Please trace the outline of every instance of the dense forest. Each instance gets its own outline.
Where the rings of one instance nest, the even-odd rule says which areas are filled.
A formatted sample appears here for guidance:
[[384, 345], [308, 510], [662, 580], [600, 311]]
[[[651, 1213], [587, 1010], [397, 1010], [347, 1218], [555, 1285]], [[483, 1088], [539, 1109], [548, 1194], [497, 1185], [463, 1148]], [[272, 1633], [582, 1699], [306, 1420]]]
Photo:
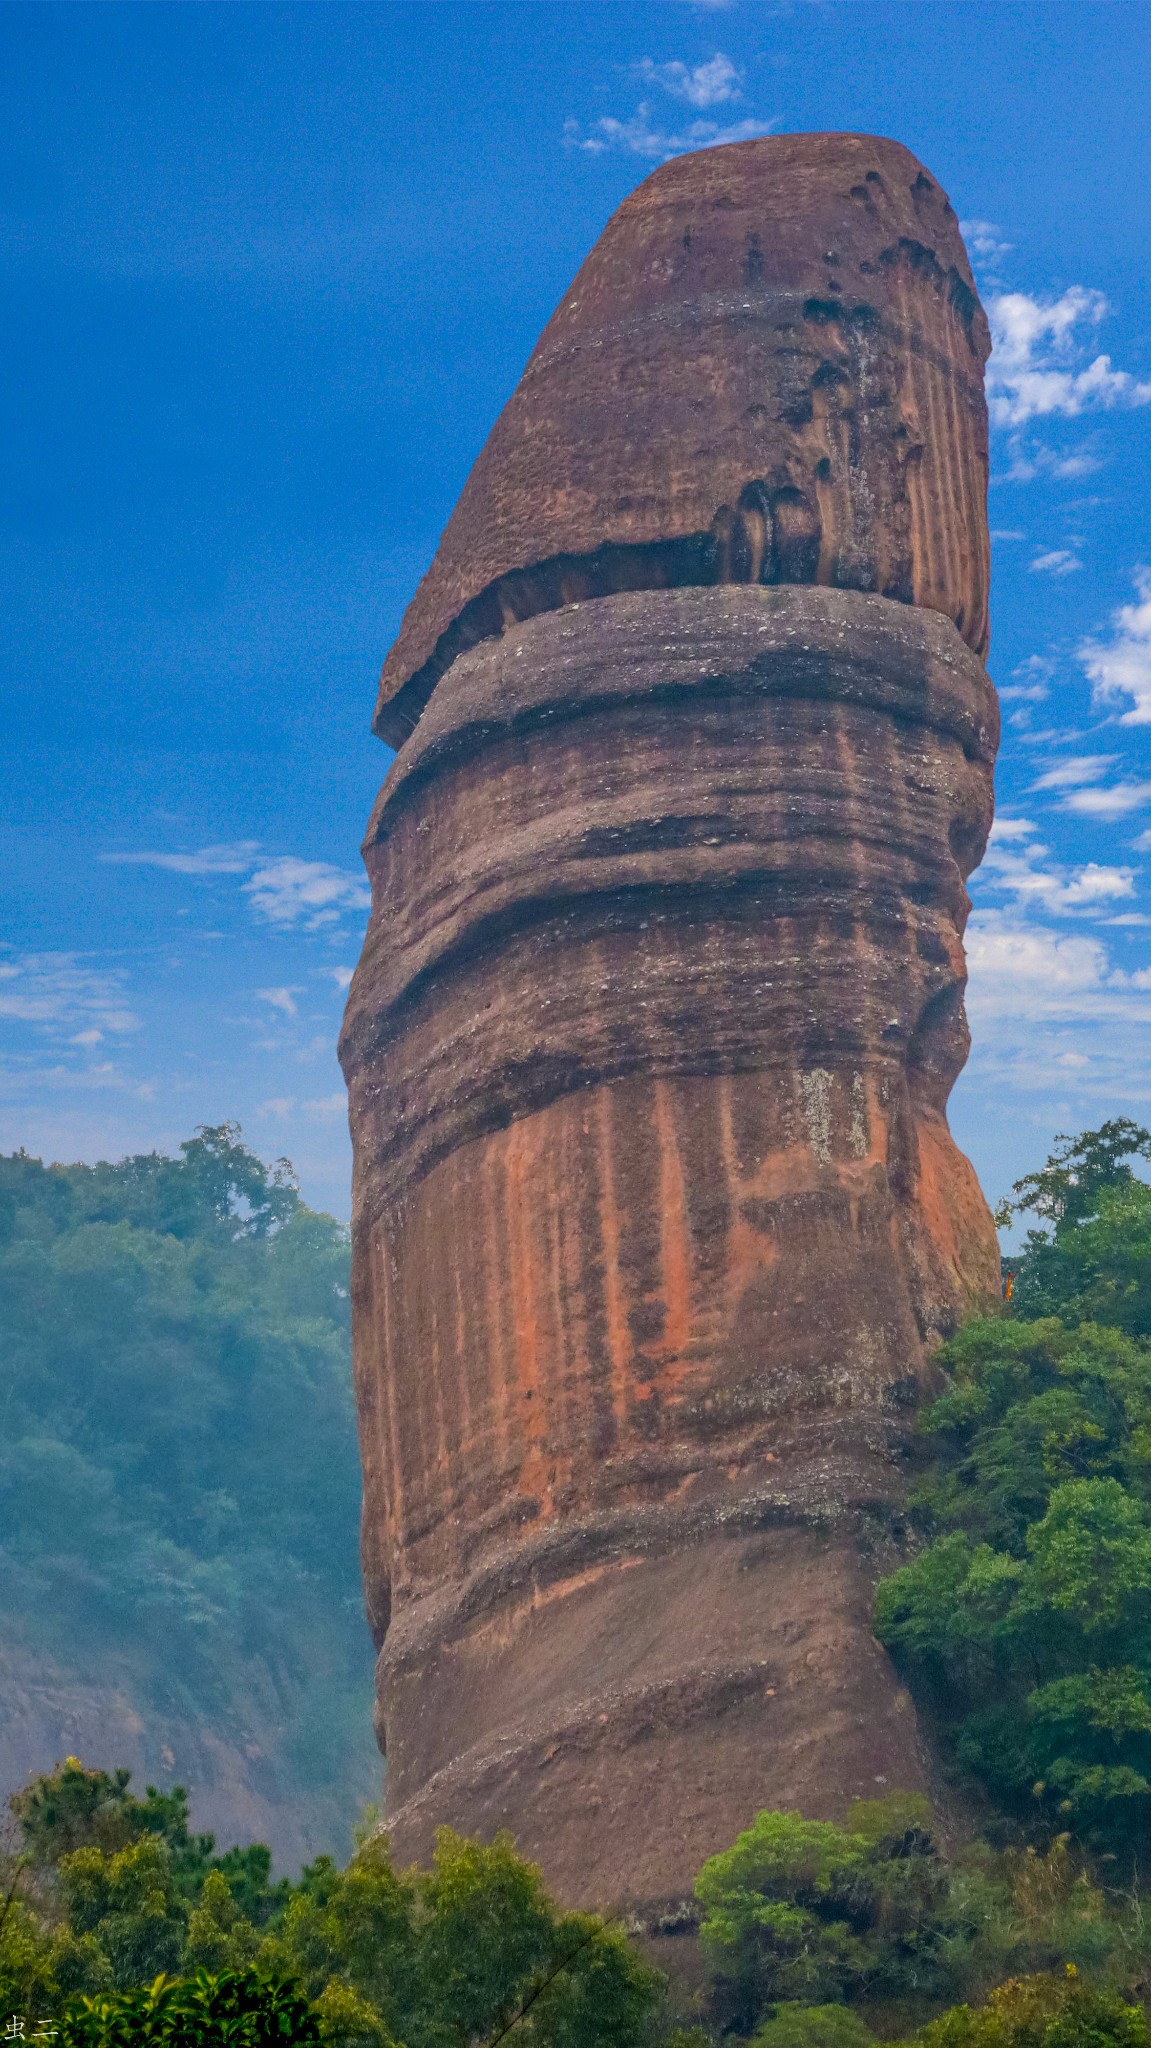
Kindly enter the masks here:
[[372, 1649], [363, 1616], [358, 1560], [359, 1477], [350, 1380], [347, 1230], [303, 1205], [286, 1162], [268, 1168], [245, 1147], [235, 1126], [199, 1130], [174, 1159], [151, 1154], [110, 1165], [47, 1166], [19, 1152], [0, 1161], [0, 1641], [24, 1668], [117, 1687], [143, 1721], [170, 1731], [206, 1731], [262, 1788], [268, 1808], [291, 1799], [312, 1810], [325, 1842], [350, 1843], [350, 1822], [378, 1782], [379, 1763], [370, 1729]]
[[[368, 1821], [345, 1868], [322, 1855], [289, 1882], [260, 1847], [224, 1851], [192, 1828], [181, 1790], [133, 1792], [130, 1777], [69, 1759], [16, 1794], [0, 1880], [0, 2014], [19, 2016], [27, 2038], [84, 2048], [152, 2041], [178, 2048], [267, 2048], [286, 2041], [359, 2048], [704, 2048], [724, 2043], [766, 2048], [1151, 2048], [1151, 1921], [1145, 1891], [1151, 1816], [1151, 1191], [1130, 1162], [1151, 1158], [1151, 1134], [1122, 1118], [1059, 1146], [1003, 1210], [1039, 1219], [1011, 1266], [1013, 1288], [999, 1313], [966, 1324], [940, 1354], [947, 1384], [921, 1417], [900, 1566], [877, 1586], [875, 1628], [904, 1671], [949, 1777], [948, 1852], [928, 1801], [901, 1791], [853, 1806], [839, 1823], [763, 1811], [697, 1875], [695, 1964], [667, 1983], [628, 1930], [556, 1907], [507, 1839], [482, 1846], [442, 1831], [431, 1870], [398, 1870]], [[15, 1552], [13, 1606], [30, 1626], [40, 1588], [76, 1604], [75, 1626], [131, 1630], [132, 1588], [170, 1559], [171, 1622], [157, 1623], [151, 1683], [159, 1684], [161, 1643], [205, 1630], [180, 1677], [192, 1705], [225, 1712], [231, 1659], [255, 1658], [288, 1694], [309, 1684], [306, 1628], [284, 1611], [282, 1664], [268, 1629], [271, 1603], [295, 1598], [273, 1571], [271, 1527], [307, 1601], [349, 1569], [323, 1523], [323, 1488], [286, 1503], [243, 1433], [272, 1397], [279, 1332], [286, 1334], [298, 1424], [331, 1426], [329, 1497], [338, 1498], [340, 1428], [348, 1432], [342, 1234], [301, 1209], [286, 1169], [264, 1170], [227, 1129], [199, 1134], [175, 1161], [65, 1171], [56, 1195], [33, 1162], [5, 1161], [14, 1188], [43, 1189], [6, 1212], [5, 1287], [43, 1258], [55, 1282], [53, 1352], [27, 1298], [26, 1371], [68, 1354], [67, 1314], [103, 1331], [102, 1366], [54, 1381], [44, 1463], [76, 1457], [90, 1474], [65, 1556], [31, 1515]], [[75, 1273], [120, 1273], [117, 1232], [177, 1248], [135, 1255], [184, 1280], [177, 1293], [88, 1290]], [[225, 1445], [213, 1468], [173, 1442], [189, 1403], [211, 1396]], [[158, 1406], [125, 1393], [164, 1332], [166, 1371], [202, 1375]], [[151, 1417], [121, 1445], [99, 1401]], [[274, 1589], [251, 1617], [244, 1604], [249, 1559]], [[203, 1516], [209, 1481], [236, 1494], [227, 1513]], [[100, 1603], [95, 1620], [68, 1580], [84, 1568]], [[75, 1252], [89, 1231], [110, 1232], [87, 1262]], [[36, 1414], [26, 1387], [10, 1397], [29, 1424]], [[187, 1307], [199, 1286], [204, 1330]]]

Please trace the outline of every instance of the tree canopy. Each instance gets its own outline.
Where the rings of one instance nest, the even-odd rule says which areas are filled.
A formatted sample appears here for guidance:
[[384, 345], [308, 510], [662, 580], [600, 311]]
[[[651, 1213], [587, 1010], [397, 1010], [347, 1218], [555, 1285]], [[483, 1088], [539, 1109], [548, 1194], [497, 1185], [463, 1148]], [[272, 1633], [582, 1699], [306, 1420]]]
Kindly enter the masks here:
[[505, 1835], [484, 1846], [441, 1830], [431, 1869], [396, 1870], [383, 1837], [367, 1835], [343, 1871], [327, 1856], [305, 1867], [298, 1882], [270, 1881], [266, 1850], [233, 1850], [219, 1857], [209, 1836], [190, 1834], [185, 1793], [133, 1795], [128, 1772], [107, 1773], [71, 1760], [33, 1782], [11, 1802], [20, 1840], [8, 1861], [7, 1907], [0, 1916], [0, 2013], [22, 2015], [27, 2027], [57, 2025], [67, 2048], [111, 2048], [122, 2041], [266, 2048], [283, 2041], [343, 2044], [348, 2048], [458, 2048], [461, 2043], [495, 2042], [507, 2028], [525, 2048], [643, 2048], [651, 2039], [662, 1979], [615, 1928], [591, 1914], [563, 1912], [547, 1895], [538, 1870], [519, 1857]]
[[339, 1782], [354, 1757], [352, 1811], [370, 1782], [371, 1646], [363, 1616], [358, 1561], [359, 1473], [350, 1378], [347, 1230], [303, 1204], [287, 1162], [266, 1166], [244, 1145], [237, 1125], [202, 1128], [172, 1158], [153, 1153], [114, 1164], [46, 1166], [22, 1153], [0, 1157], [0, 1569], [0, 1614], [6, 1636], [71, 1667], [114, 1672], [143, 1707], [158, 1707], [238, 1740], [254, 1724], [282, 1730], [285, 1776], [299, 1787]]
[[1092, 1132], [1062, 1141], [1044, 1168], [1020, 1181], [1006, 1210], [1037, 1212], [1047, 1224], [1026, 1238], [1009, 1312], [966, 1324], [940, 1355], [952, 1383], [921, 1419], [930, 1466], [912, 1499], [912, 1515], [924, 1544], [912, 1561], [879, 1585], [875, 1627], [951, 1732], [959, 1762], [1018, 1818], [1074, 1829], [1095, 1847], [1133, 1854], [1151, 1824], [1151, 1191], [1127, 1162], [1151, 1155], [1151, 1134], [1122, 1118]]

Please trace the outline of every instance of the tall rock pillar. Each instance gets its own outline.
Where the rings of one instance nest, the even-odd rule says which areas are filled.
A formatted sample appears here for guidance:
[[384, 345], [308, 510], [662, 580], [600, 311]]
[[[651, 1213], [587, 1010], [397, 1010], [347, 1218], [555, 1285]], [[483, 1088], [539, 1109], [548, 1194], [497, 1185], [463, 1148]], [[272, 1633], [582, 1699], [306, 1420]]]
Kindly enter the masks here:
[[834, 1815], [855, 1795], [923, 1782], [913, 1712], [869, 1630], [869, 1541], [899, 1511], [901, 1453], [937, 1338], [998, 1286], [995, 1233], [971, 1168], [950, 1140], [945, 1101], [965, 1057], [964, 885], [990, 826], [997, 709], [987, 672], [986, 326], [947, 198], [903, 147], [868, 136], [808, 135], [753, 141], [675, 160], [654, 173], [618, 210], [552, 320], [478, 461], [385, 667], [376, 727], [398, 750], [365, 842], [374, 906], [342, 1038], [355, 1148], [355, 1352], [365, 1478], [364, 1563], [379, 1660], [389, 1828], [400, 1856], [426, 1855], [437, 1824], [483, 1833], [507, 1825], [568, 1899], [659, 1908], [765, 1804]]

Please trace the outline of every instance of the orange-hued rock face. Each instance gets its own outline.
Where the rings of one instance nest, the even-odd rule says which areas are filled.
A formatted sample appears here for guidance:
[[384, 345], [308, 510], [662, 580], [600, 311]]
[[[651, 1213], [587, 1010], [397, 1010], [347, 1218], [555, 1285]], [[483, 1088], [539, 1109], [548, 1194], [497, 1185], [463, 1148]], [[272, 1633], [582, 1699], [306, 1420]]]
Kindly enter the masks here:
[[611, 591], [716, 582], [811, 583], [870, 591], [944, 612], [978, 654], [987, 650], [987, 425], [982, 376], [990, 341], [953, 211], [940, 188], [901, 145], [875, 137], [831, 134], [768, 138], [679, 158], [655, 171], [618, 209], [554, 315], [479, 458], [383, 670], [376, 730], [399, 746], [456, 652], [519, 618]]
[[[907, 1434], [940, 1336], [998, 1291], [998, 1252], [986, 1203], [947, 1129], [946, 1098], [965, 1057], [964, 885], [990, 827], [998, 707], [983, 665], [982, 320], [943, 196], [898, 146], [858, 137], [799, 137], [706, 153], [665, 167], [625, 204], [581, 273], [479, 463], [391, 660], [413, 725], [383, 789], [365, 843], [374, 906], [341, 1040], [355, 1149], [354, 1337], [365, 1481], [363, 1549], [388, 1762], [387, 1823], [400, 1856], [426, 1856], [439, 1823], [483, 1833], [508, 1825], [566, 1899], [674, 1918], [700, 1863], [768, 1804], [839, 1815], [852, 1797], [930, 1781], [909, 1702], [869, 1630], [871, 1577], [898, 1543]], [[780, 396], [794, 388], [851, 391], [812, 536], [798, 479], [831, 415]], [[530, 533], [537, 564], [566, 548], [564, 575], [498, 581]], [[923, 426], [911, 463], [891, 424], [916, 388]], [[845, 288], [827, 316], [808, 305], [832, 252]], [[849, 318], [848, 274], [868, 280], [877, 319]], [[711, 570], [673, 547], [707, 528]], [[850, 384], [813, 377], [840, 350]], [[496, 612], [468, 609], [497, 580]]]

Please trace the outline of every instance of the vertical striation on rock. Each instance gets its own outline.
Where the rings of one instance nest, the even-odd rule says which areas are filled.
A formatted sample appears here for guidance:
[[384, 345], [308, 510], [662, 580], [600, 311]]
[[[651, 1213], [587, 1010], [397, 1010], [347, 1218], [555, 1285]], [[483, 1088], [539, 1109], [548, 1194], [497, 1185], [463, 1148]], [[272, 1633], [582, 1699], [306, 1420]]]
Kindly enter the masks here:
[[986, 331], [950, 206], [911, 155], [877, 138], [819, 135], [738, 144], [668, 163], [622, 205], [554, 317], [479, 460], [385, 668], [377, 729], [403, 743], [368, 829], [373, 911], [342, 1037], [355, 1149], [354, 1302], [368, 1599], [377, 1633], [389, 1827], [401, 1856], [424, 1854], [439, 1823], [484, 1833], [506, 1824], [566, 1897], [666, 1912], [701, 1863], [766, 1803], [834, 1814], [853, 1796], [924, 1777], [912, 1712], [868, 1626], [871, 1576], [862, 1539], [898, 1516], [901, 1454], [936, 1339], [997, 1286], [995, 1233], [973, 1174], [949, 1137], [945, 1101], [965, 1057], [964, 885], [989, 828], [998, 713], [986, 670]]

